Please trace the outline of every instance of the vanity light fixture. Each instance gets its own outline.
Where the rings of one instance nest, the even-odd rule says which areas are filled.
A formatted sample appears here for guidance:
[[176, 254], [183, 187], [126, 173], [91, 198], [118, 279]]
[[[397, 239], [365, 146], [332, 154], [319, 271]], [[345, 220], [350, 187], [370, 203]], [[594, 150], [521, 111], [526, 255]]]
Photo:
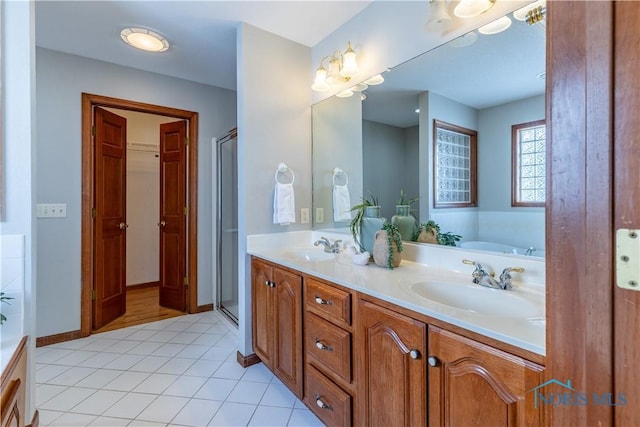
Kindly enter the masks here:
[[447, 26], [451, 23], [452, 19], [447, 10], [446, 0], [429, 0], [430, 6], [430, 16], [425, 28], [435, 27], [436, 29], [440, 29]]
[[148, 29], [133, 27], [124, 28], [119, 34], [124, 42], [133, 47], [150, 52], [163, 52], [169, 49], [169, 42], [161, 35]]
[[336, 94], [336, 96], [341, 98], [345, 98], [353, 96], [354, 93], [352, 89], [348, 88], [350, 89], [346, 89]]
[[517, 20], [522, 21], [526, 21], [527, 13], [532, 10], [538, 8], [536, 7], [541, 6], [545, 7], [546, 5], [546, 1], [544, 0], [538, 0], [513, 12], [513, 17]]
[[497, 34], [508, 29], [511, 26], [512, 22], [510, 18], [506, 16], [497, 19], [483, 26], [478, 28], [478, 32], [485, 35], [490, 35]]
[[[312, 90], [320, 92], [325, 92], [329, 90], [331, 84], [350, 81], [349, 80], [359, 72], [356, 57], [356, 53], [352, 48], [350, 42], [348, 42], [346, 52], [336, 51], [331, 55], [326, 56], [321, 59], [320, 64], [316, 72], [314, 82], [312, 86]], [[326, 70], [323, 64], [326, 59], [330, 59]]]
[[460, 18], [472, 18], [477, 16], [485, 12], [491, 8], [494, 4], [496, 0], [461, 0], [455, 8], [454, 11], [454, 15]]

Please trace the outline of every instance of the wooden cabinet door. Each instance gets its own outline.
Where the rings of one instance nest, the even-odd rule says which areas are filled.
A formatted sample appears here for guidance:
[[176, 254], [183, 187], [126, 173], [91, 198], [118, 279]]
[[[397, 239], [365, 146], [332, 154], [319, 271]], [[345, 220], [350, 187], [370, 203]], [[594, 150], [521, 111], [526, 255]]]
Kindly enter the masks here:
[[527, 392], [541, 384], [542, 368], [520, 358], [438, 328], [430, 327], [429, 332], [429, 423], [430, 427], [486, 425], [496, 427], [505, 426], [541, 426], [541, 407], [535, 408], [533, 392]]
[[399, 426], [425, 426], [427, 417], [426, 396], [427, 381], [426, 376], [426, 324], [365, 301], [360, 301], [358, 308], [359, 317], [358, 330], [359, 339], [357, 360], [362, 365], [358, 381], [358, 402], [361, 425], [386, 427]]
[[272, 282], [272, 268], [270, 265], [254, 260], [252, 263], [252, 333], [254, 352], [262, 361], [266, 366], [273, 369], [274, 337], [272, 330], [273, 320], [273, 293], [270, 285]]
[[301, 399], [303, 394], [303, 364], [302, 301], [302, 277], [293, 273], [276, 268], [273, 269], [273, 280], [275, 286], [272, 290], [274, 294], [274, 311], [273, 316], [275, 339], [275, 358], [273, 367], [277, 376]]

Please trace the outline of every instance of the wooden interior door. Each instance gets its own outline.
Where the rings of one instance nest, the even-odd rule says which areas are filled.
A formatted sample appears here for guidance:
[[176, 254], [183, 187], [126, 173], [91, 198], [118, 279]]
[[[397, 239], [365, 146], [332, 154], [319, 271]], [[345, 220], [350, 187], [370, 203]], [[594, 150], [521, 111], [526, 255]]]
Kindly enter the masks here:
[[95, 184], [94, 267], [95, 275], [94, 279], [92, 321], [94, 330], [99, 328], [125, 313], [126, 309], [126, 144], [126, 119], [103, 109], [95, 108], [95, 123]]
[[187, 130], [186, 121], [182, 121], [160, 124], [160, 276], [159, 297], [160, 305], [182, 311], [186, 310], [186, 291], [188, 284], [186, 273], [186, 221], [187, 217], [186, 180], [186, 140]]
[[[640, 157], [640, 123], [638, 119], [640, 108], [638, 70], [640, 66], [640, 30], [640, 8], [637, 2], [614, 2], [614, 21], [615, 25], [614, 42], [614, 101], [613, 105], [614, 139], [613, 143], [614, 159], [614, 229], [640, 229], [640, 211], [637, 204], [640, 199], [640, 172], [637, 167]], [[640, 426], [640, 412], [638, 405], [640, 398], [640, 371], [637, 366], [640, 356], [640, 291], [621, 288], [613, 284], [613, 300], [614, 322], [613, 326], [614, 346], [614, 413], [616, 426]]]

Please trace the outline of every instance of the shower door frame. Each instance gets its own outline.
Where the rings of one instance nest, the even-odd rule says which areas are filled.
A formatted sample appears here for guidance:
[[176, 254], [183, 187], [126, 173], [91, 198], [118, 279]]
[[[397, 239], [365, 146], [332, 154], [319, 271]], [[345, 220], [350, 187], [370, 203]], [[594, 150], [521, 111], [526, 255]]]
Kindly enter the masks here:
[[[237, 325], [239, 322], [239, 316], [229, 311], [222, 303], [222, 224], [222, 212], [223, 208], [222, 203], [222, 169], [221, 165], [222, 157], [222, 145], [235, 139], [237, 140], [237, 128], [234, 128], [221, 138], [216, 139], [216, 151], [217, 179], [217, 196], [215, 200], [217, 201], [216, 213], [217, 241], [217, 261], [216, 276], [217, 280], [216, 289], [216, 309], [220, 311], [224, 316]], [[236, 215], [237, 213], [237, 205], [236, 207]]]

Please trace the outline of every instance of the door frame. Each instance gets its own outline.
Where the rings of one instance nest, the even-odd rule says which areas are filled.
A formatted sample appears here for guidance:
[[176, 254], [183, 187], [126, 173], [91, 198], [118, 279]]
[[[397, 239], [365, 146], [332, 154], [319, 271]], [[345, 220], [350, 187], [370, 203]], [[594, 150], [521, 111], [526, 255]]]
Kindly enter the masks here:
[[198, 159], [197, 155], [198, 139], [198, 113], [191, 111], [92, 94], [82, 93], [82, 165], [81, 240], [81, 327], [80, 331], [82, 337], [90, 335], [92, 330], [92, 297], [94, 270], [93, 261], [94, 257], [93, 240], [94, 222], [91, 214], [94, 203], [94, 159], [95, 151], [92, 144], [93, 108], [98, 107], [114, 108], [170, 117], [188, 121], [187, 173], [187, 245], [186, 264], [189, 281], [187, 293], [187, 313], [209, 310], [209, 306], [197, 307], [197, 195]]

